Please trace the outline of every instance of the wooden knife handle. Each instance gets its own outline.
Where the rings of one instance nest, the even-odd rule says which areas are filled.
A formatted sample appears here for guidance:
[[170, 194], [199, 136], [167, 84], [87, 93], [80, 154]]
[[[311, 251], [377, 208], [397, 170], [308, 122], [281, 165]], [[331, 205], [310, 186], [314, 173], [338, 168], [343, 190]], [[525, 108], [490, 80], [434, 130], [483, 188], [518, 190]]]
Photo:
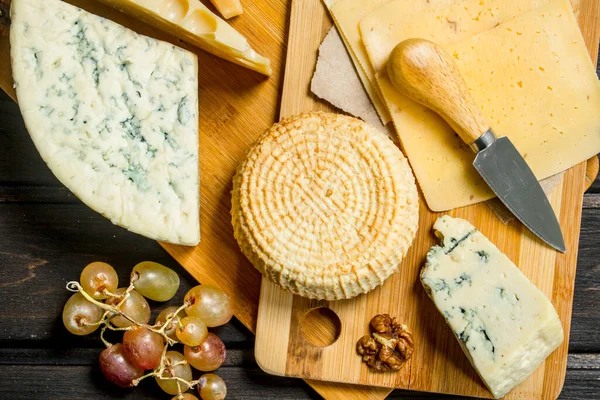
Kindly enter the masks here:
[[390, 80], [396, 88], [415, 101], [431, 109], [443, 117], [462, 139], [466, 143], [470, 145], [490, 128], [470, 95], [467, 87], [452, 57], [436, 44], [423, 39], [407, 39], [396, 46], [390, 55], [387, 67]]

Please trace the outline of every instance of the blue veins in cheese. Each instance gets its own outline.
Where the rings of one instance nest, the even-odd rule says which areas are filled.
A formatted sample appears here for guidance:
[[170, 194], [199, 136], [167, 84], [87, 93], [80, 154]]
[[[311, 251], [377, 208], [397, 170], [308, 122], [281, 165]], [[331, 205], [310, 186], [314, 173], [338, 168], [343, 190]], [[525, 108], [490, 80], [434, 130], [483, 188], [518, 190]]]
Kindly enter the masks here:
[[42, 157], [57, 178], [87, 205], [120, 226], [153, 239], [179, 244], [194, 245], [200, 241], [199, 209], [197, 57], [191, 53], [167, 43], [137, 34], [129, 29], [58, 0], [13, 0], [11, 11], [12, 22], [10, 35], [13, 76], [20, 107], [28, 131]]
[[496, 398], [500, 398], [530, 375], [546, 357], [562, 343], [564, 338], [562, 326], [554, 307], [545, 295], [533, 285], [523, 273], [481, 233], [465, 220], [442, 215], [434, 224], [435, 233], [442, 243], [431, 248], [421, 274], [422, 284], [458, 340], [464, 352], [488, 388]]

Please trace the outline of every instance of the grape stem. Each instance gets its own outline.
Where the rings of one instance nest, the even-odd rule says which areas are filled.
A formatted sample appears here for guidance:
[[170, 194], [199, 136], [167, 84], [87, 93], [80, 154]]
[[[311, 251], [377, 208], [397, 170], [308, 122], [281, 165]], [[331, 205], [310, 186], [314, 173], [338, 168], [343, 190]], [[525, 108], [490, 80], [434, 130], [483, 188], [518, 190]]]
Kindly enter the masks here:
[[109, 319], [104, 326], [107, 328], [113, 331], [128, 331], [134, 329], [134, 327], [133, 326], [121, 327], [117, 327], [113, 326]]
[[104, 334], [106, 330], [107, 326], [106, 325], [102, 327], [100, 334], [100, 338], [105, 346], [108, 348], [112, 346], [112, 343], [108, 342], [104, 337]]
[[109, 297], [119, 297], [119, 295], [117, 295], [109, 291], [105, 288], [104, 288], [102, 292], [103, 295]]
[[[169, 337], [165, 332], [166, 328], [171, 326], [172, 322], [182, 310], [186, 308], [186, 304], [181, 305], [177, 310], [169, 314], [163, 324], [148, 325], [139, 323], [126, 314], [121, 311], [121, 307], [129, 297], [131, 292], [134, 288], [133, 283], [137, 277], [132, 276], [130, 284], [122, 295], [117, 295], [104, 289], [103, 294], [109, 297], [120, 297], [121, 299], [117, 305], [113, 306], [97, 300], [84, 291], [81, 285], [76, 281], [69, 281], [66, 286], [67, 290], [80, 293], [91, 303], [106, 311], [98, 322], [90, 323], [85, 323], [85, 325], [102, 325], [100, 333], [100, 339], [107, 348], [111, 347], [113, 344], [106, 340], [104, 336], [106, 330], [119, 331], [126, 331], [134, 329], [136, 327], [142, 327], [162, 336], [165, 343], [158, 368], [132, 381], [132, 386], [136, 386], [143, 380], [153, 376], [159, 379], [170, 380], [175, 380], [182, 383], [186, 387], [186, 391], [200, 384], [204, 386], [206, 379], [202, 378], [196, 380], [188, 381], [180, 377], [174, 376], [173, 368], [177, 366], [187, 364], [187, 361], [181, 361], [173, 364], [166, 358], [166, 354], [169, 347], [180, 342]], [[117, 327], [112, 324], [111, 320], [117, 316], [121, 316], [133, 324], [126, 327]], [[182, 385], [178, 385], [178, 397], [182, 397]], [[166, 371], [168, 376], [164, 376]]]
[[174, 312], [168, 315], [166, 319], [164, 324], [160, 325], [154, 325], [151, 330], [162, 335], [166, 340], [171, 347], [173, 345], [179, 342], [174, 340], [169, 337], [169, 336], [165, 334], [165, 329], [170, 326], [173, 319], [187, 306], [182, 305]]
[[113, 318], [119, 316], [123, 317], [136, 326], [141, 326], [153, 332], [160, 334], [168, 343], [171, 346], [179, 342], [168, 337], [164, 332], [166, 328], [179, 312], [185, 308], [185, 305], [180, 306], [173, 314], [168, 316], [164, 325], [160, 326], [152, 325], [140, 324], [136, 321], [120, 310], [120, 308], [129, 297], [131, 292], [134, 288], [133, 283], [130, 284], [122, 296], [112, 295], [116, 297], [122, 297], [121, 301], [115, 306], [108, 305], [95, 299], [85, 292], [78, 281], [71, 281], [67, 283], [67, 290], [80, 293], [91, 303], [105, 310], [105, 312], [100, 320], [94, 323], [86, 323], [86, 325], [105, 325], [111, 330], [128, 330], [133, 329], [132, 326], [121, 328], [115, 327], [109, 322]]
[[[172, 364], [166, 358], [166, 354], [169, 346], [167, 343], [164, 347], [161, 357], [160, 366], [159, 368], [140, 377], [132, 381], [132, 386], [136, 386], [143, 380], [150, 377], [156, 377], [163, 380], [176, 380], [182, 383], [187, 387], [186, 391], [190, 389], [199, 384], [199, 383], [203, 378], [194, 381], [188, 381], [184, 379], [179, 377], [173, 376], [173, 368], [177, 366], [187, 364], [187, 361], [182, 361]], [[164, 376], [166, 368], [168, 370], [167, 374], [171, 373], [171, 376]], [[178, 385], [179, 394], [181, 394], [181, 385]], [[175, 315], [178, 313], [174, 313]]]

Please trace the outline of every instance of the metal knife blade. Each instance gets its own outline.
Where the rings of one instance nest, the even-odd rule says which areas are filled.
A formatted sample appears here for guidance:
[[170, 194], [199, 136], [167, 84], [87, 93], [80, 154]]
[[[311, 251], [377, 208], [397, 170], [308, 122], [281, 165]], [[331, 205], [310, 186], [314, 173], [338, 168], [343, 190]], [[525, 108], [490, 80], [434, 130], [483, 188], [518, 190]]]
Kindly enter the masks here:
[[546, 196], [537, 179], [519, 152], [507, 137], [495, 139], [490, 129], [482, 137], [488, 136], [487, 140], [481, 140], [489, 143], [479, 150], [474, 160], [473, 165], [485, 181], [507, 207], [527, 228], [552, 247], [564, 253], [566, 249], [561, 229], [554, 212]]
[[484, 116], [473, 100], [456, 64], [451, 56], [435, 43], [422, 39], [415, 38], [405, 40], [397, 45], [390, 55], [387, 67], [388, 76], [395, 87], [407, 96], [438, 113], [455, 131], [461, 139], [477, 153], [473, 165], [497, 196], [520, 221], [535, 234], [551, 246], [562, 252], [566, 250], [560, 226], [545, 194], [536, 178], [523, 158], [507, 137], [496, 138]]

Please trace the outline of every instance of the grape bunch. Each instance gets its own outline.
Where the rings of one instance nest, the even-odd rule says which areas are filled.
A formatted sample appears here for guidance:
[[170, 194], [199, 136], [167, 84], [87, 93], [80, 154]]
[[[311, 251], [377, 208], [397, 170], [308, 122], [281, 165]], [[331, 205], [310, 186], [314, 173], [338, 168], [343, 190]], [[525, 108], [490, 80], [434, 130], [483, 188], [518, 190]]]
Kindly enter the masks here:
[[[178, 290], [180, 281], [176, 272], [160, 264], [146, 261], [136, 265], [131, 272], [129, 286], [118, 288], [118, 275], [113, 267], [104, 262], [93, 262], [83, 269], [79, 282], [74, 281], [67, 283], [67, 289], [74, 292], [63, 308], [63, 322], [68, 331], [76, 335], [87, 335], [100, 328], [100, 337], [107, 348], [100, 353], [99, 365], [107, 380], [121, 387], [137, 386], [143, 379], [153, 377], [161, 389], [178, 400], [199, 400], [188, 390], [197, 389], [201, 400], [221, 400], [226, 397], [227, 389], [223, 379], [213, 373], [205, 373], [194, 381], [192, 368], [204, 372], [214, 371], [224, 363], [226, 354], [225, 345], [217, 335], [210, 333], [208, 329], [226, 324], [232, 318], [233, 312], [230, 297], [218, 288], [205, 285], [196, 286], [188, 291], [181, 306], [170, 306], [161, 311], [153, 325], [149, 324], [151, 309], [146, 299], [162, 302], [170, 300]], [[104, 335], [107, 330], [124, 332], [121, 343], [112, 344], [106, 340]], [[183, 352], [172, 348], [183, 344]]]

